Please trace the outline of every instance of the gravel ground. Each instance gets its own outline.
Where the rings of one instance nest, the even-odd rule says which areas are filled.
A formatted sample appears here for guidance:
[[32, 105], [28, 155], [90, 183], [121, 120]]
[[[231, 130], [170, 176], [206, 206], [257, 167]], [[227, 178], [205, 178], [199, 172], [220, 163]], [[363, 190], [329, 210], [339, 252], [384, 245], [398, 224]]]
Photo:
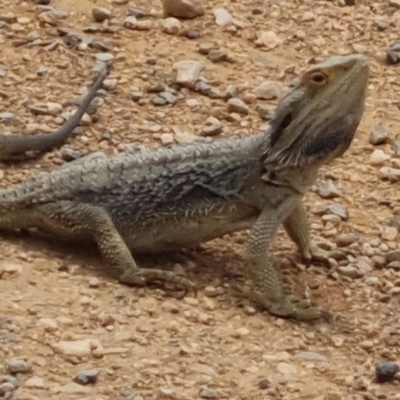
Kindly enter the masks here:
[[[400, 17], [400, 0], [373, 2], [365, 0], [351, 6], [342, 1], [227, 1], [188, 1], [186, 10], [175, 0], [163, 0], [166, 11], [184, 10], [189, 19], [164, 18], [161, 0], [72, 0], [32, 1], [0, 0], [0, 119], [2, 132], [51, 132], [64, 121], [91, 82], [91, 72], [100, 60], [113, 59], [113, 69], [90, 114], [85, 116], [77, 133], [60, 148], [29, 162], [1, 164], [0, 185], [5, 187], [41, 171], [52, 169], [77, 156], [100, 150], [110, 154], [135, 146], [155, 147], [190, 141], [199, 136], [221, 137], [236, 134], [249, 135], [264, 129], [280, 95], [306, 66], [330, 55], [361, 51], [370, 57], [372, 69], [364, 117], [353, 144], [345, 156], [322, 169], [317, 183], [306, 199], [314, 237], [327, 246], [347, 247], [355, 254], [328, 270], [320, 266], [304, 267], [293, 244], [281, 231], [272, 251], [286, 282], [292, 290], [342, 317], [335, 323], [300, 324], [257, 311], [240, 293], [242, 261], [246, 232], [225, 237], [180, 254], [140, 259], [143, 265], [181, 270], [200, 287], [197, 297], [177, 299], [156, 286], [138, 290], [120, 285], [103, 268], [95, 249], [50, 242], [32, 235], [5, 233], [0, 244], [0, 396], [17, 400], [56, 399], [112, 400], [197, 399], [265, 400], [270, 399], [351, 400], [400, 399], [400, 387], [395, 376], [400, 355], [400, 324], [397, 313], [400, 289], [400, 274], [398, 195], [400, 174], [399, 107], [398, 92], [400, 84], [397, 63]], [[375, 380], [375, 366], [384, 360], [379, 373], [390, 382], [380, 383]]]

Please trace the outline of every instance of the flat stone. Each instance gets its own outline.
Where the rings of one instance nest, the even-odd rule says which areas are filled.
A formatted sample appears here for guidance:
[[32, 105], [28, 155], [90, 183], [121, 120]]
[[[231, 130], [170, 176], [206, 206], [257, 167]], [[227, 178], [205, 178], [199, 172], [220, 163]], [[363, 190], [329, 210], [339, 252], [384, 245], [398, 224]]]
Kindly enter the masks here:
[[178, 18], [191, 19], [195, 18], [204, 14], [203, 4], [202, 0], [162, 0], [163, 8], [165, 16], [170, 16]]

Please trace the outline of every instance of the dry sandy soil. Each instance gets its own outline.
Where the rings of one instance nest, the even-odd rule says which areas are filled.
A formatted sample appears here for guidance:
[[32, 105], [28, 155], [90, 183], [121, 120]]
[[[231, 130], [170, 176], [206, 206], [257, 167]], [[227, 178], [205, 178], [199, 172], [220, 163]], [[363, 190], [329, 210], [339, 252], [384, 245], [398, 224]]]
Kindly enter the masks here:
[[[107, 46], [116, 59], [104, 93], [97, 101], [97, 120], [89, 121], [62, 147], [29, 162], [1, 164], [1, 186], [5, 187], [43, 170], [55, 168], [72, 149], [80, 154], [101, 150], [111, 154], [124, 149], [124, 144], [158, 146], [191, 139], [191, 135], [200, 135], [209, 116], [217, 117], [224, 129], [219, 136], [256, 133], [267, 125], [259, 116], [259, 106], [273, 108], [278, 100], [260, 102], [252, 92], [263, 81], [277, 82], [282, 91], [310, 63], [330, 55], [362, 52], [370, 56], [372, 69], [364, 117], [352, 146], [345, 156], [322, 170], [316, 186], [306, 197], [314, 238], [332, 245], [348, 242], [355, 255], [329, 273], [322, 266], [305, 267], [284, 232], [280, 232], [272, 250], [284, 278], [296, 293], [343, 317], [337, 324], [301, 324], [260, 312], [233, 290], [242, 283], [241, 269], [246, 233], [220, 239], [180, 255], [178, 263], [174, 255], [142, 260], [152, 266], [182, 270], [199, 288], [198, 296], [176, 299], [160, 287], [132, 288], [121, 285], [101, 268], [102, 263], [94, 249], [54, 243], [27, 235], [2, 234], [0, 268], [0, 388], [17, 400], [30, 399], [140, 400], [145, 399], [304, 399], [323, 400], [400, 399], [400, 385], [396, 382], [381, 384], [374, 382], [375, 364], [382, 360], [398, 361], [400, 354], [400, 325], [398, 315], [400, 278], [399, 263], [385, 264], [385, 255], [398, 247], [396, 209], [398, 185], [381, 179], [381, 166], [400, 168], [396, 135], [400, 125], [398, 93], [400, 82], [397, 66], [386, 65], [386, 49], [397, 41], [400, 27], [399, 1], [363, 1], [351, 7], [336, 1], [205, 0], [205, 16], [181, 22], [184, 28], [197, 29], [202, 35], [195, 39], [164, 33], [157, 18], [148, 18], [147, 30], [131, 30], [122, 26], [130, 7], [162, 12], [160, 0], [138, 0], [127, 3], [102, 0], [53, 0], [50, 5], [69, 14], [61, 20], [62, 14], [40, 14], [33, 1], [0, 0], [0, 19], [9, 22], [0, 29], [0, 112], [11, 112], [20, 121], [16, 126], [2, 125], [2, 130], [14, 133], [39, 128], [48, 132], [64, 121], [58, 116], [35, 116], [24, 105], [62, 104], [70, 112], [67, 102], [78, 98], [87, 87], [98, 49], [82, 45], [71, 49], [57, 34], [57, 28], [66, 27], [81, 33], [89, 26], [110, 27], [86, 34]], [[228, 114], [226, 101], [183, 89], [174, 105], [155, 106], [149, 88], [168, 84], [174, 62], [189, 59], [200, 60], [206, 65], [202, 74], [222, 93], [232, 84], [250, 109], [249, 115]], [[198, 52], [199, 44], [217, 44], [228, 56], [228, 61], [214, 62]], [[212, 10], [223, 7], [236, 19], [235, 29], [216, 26]], [[386, 144], [374, 147], [369, 142], [370, 133], [381, 122], [390, 135]], [[112, 11], [112, 20], [96, 25], [91, 10], [99, 5]], [[88, 370], [98, 376], [96, 382], [84, 385], [72, 382], [77, 373]], [[348, 219], [320, 211], [336, 202], [349, 212]], [[324, 199], [317, 193], [331, 179], [337, 197]], [[262, 32], [274, 31], [279, 40], [267, 35], [263, 45], [255, 43]], [[17, 42], [36, 31], [40, 39], [35, 42]], [[26, 370], [16, 374], [20, 387], [11, 392], [16, 385], [9, 368]], [[141, 92], [139, 102], [131, 100]]]

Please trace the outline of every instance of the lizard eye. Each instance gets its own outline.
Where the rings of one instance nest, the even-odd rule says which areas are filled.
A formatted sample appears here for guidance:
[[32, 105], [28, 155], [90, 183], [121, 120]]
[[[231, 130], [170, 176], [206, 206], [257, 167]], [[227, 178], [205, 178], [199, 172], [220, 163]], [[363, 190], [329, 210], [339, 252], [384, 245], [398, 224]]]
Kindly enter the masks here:
[[320, 72], [316, 72], [311, 75], [311, 81], [316, 84], [320, 85], [325, 84], [326, 80], [326, 76], [322, 73]]

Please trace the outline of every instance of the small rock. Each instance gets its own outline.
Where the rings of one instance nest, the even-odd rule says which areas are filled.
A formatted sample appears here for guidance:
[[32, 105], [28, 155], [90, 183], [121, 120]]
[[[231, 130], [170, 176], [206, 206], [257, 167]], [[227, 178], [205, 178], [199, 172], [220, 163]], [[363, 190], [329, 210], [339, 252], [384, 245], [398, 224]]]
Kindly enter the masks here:
[[23, 270], [23, 266], [20, 262], [9, 259], [7, 260], [1, 260], [0, 263], [0, 275], [1, 277], [4, 273], [11, 274], [21, 274]]
[[154, 21], [148, 20], [138, 20], [136, 26], [136, 30], [141, 31], [146, 31], [150, 30], [155, 26], [153, 22]]
[[219, 27], [224, 27], [228, 25], [233, 24], [234, 21], [232, 15], [226, 9], [222, 8], [218, 8], [216, 9], [215, 9], [213, 13], [214, 13], [215, 21], [216, 25], [221, 26]]
[[386, 56], [386, 58], [387, 64], [391, 65], [395, 65], [399, 63], [400, 62], [400, 58], [398, 52], [397, 52], [393, 50], [388, 50]]
[[219, 396], [216, 390], [211, 388], [204, 388], [200, 393], [200, 397], [204, 399], [218, 399]]
[[214, 63], [224, 62], [225, 61], [229, 61], [230, 59], [228, 55], [224, 52], [220, 50], [214, 49], [215, 50], [211, 50], [208, 55], [207, 58]]
[[249, 107], [240, 99], [236, 97], [237, 98], [230, 98], [227, 102], [227, 106], [229, 114], [230, 113], [236, 113], [246, 115], [250, 114], [249, 113]]
[[69, 162], [77, 159], [81, 157], [81, 155], [79, 152], [72, 148], [63, 146], [61, 150], [61, 156], [62, 160]]
[[182, 28], [182, 24], [181, 23], [178, 19], [171, 17], [167, 18], [162, 21], [163, 32], [174, 35], [178, 35], [180, 32]]
[[136, 29], [138, 24], [138, 20], [133, 16], [128, 16], [124, 21], [123, 26], [128, 29], [134, 30]]
[[385, 126], [384, 126], [381, 122], [376, 125], [373, 128], [370, 136], [369, 141], [372, 145], [379, 145], [387, 143], [388, 139], [389, 139], [390, 133], [387, 127]]
[[378, 18], [374, 20], [374, 25], [377, 29], [379, 31], [383, 31], [387, 29], [389, 25], [388, 26], [387, 22], [382, 19]]
[[18, 118], [12, 113], [8, 112], [1, 112], [0, 115], [0, 121], [4, 123], [5, 125], [10, 126], [17, 125], [19, 122]]
[[380, 149], [375, 149], [377, 150], [374, 150], [369, 159], [370, 164], [374, 166], [378, 166], [383, 164], [386, 160], [390, 158], [384, 151]]
[[94, 7], [92, 10], [92, 15], [95, 21], [100, 23], [106, 20], [106, 19], [110, 19], [111, 15], [111, 11], [103, 7]]
[[384, 180], [388, 180], [392, 182], [396, 182], [400, 180], [400, 169], [393, 168], [384, 166], [385, 167], [380, 168], [379, 173], [379, 177]]
[[176, 80], [175, 78], [176, 83], [180, 84], [186, 87], [193, 89], [196, 83], [200, 76], [200, 74], [204, 68], [203, 63], [193, 60], [183, 60], [176, 62], [173, 66], [173, 70], [177, 71], [176, 72]]
[[365, 275], [355, 267], [350, 265], [346, 266], [340, 266], [337, 268], [338, 272], [342, 275], [353, 279], [357, 279], [362, 277]]
[[169, 145], [174, 143], [174, 138], [172, 134], [168, 133], [163, 133], [162, 135], [161, 133], [160, 139], [162, 143], [164, 146]]
[[275, 32], [271, 31], [264, 31], [259, 34], [258, 40], [257, 38], [256, 43], [256, 45], [263, 46], [271, 50], [275, 48], [283, 43], [283, 40], [278, 37]]
[[305, 352], [301, 352], [296, 355], [296, 358], [304, 360], [310, 361], [327, 362], [327, 358], [321, 354], [309, 351], [303, 351]]
[[131, 92], [131, 99], [135, 102], [137, 102], [143, 98], [143, 92], [133, 91], [135, 92]]
[[21, 373], [25, 373], [30, 372], [32, 368], [31, 364], [24, 360], [22, 359], [15, 358], [7, 360], [6, 361], [7, 367], [9, 372], [12, 374]]
[[91, 277], [89, 280], [89, 287], [94, 288], [98, 288], [100, 285], [100, 281], [99, 279], [95, 277]]
[[342, 205], [338, 203], [335, 203], [330, 205], [324, 210], [324, 214], [332, 214], [340, 217], [341, 219], [345, 221], [348, 220], [349, 216], [349, 213], [347, 209]]
[[229, 85], [226, 89], [223, 95], [224, 100], [227, 100], [234, 97], [237, 97], [238, 91], [236, 86], [234, 85]]
[[41, 66], [37, 69], [36, 74], [39, 76], [43, 76], [47, 75], [47, 74], [49, 70], [49, 68], [45, 66], [41, 65], [43, 66]]
[[73, 378], [73, 382], [77, 383], [81, 385], [85, 385], [89, 384], [96, 383], [100, 372], [98, 369], [93, 369], [89, 370], [85, 370], [81, 371]]
[[202, 34], [200, 29], [194, 28], [190, 28], [183, 30], [183, 32], [181, 34], [189, 39], [193, 40], [196, 39], [200, 38]]
[[217, 135], [221, 133], [223, 128], [222, 124], [217, 118], [210, 116], [212, 117], [207, 118], [206, 123], [210, 125], [206, 127], [201, 131], [200, 135], [204, 136], [213, 136]]
[[45, 383], [43, 378], [37, 376], [33, 376], [24, 382], [24, 386], [28, 387], [29, 388], [34, 388], [41, 389], [45, 388]]
[[178, 98], [174, 95], [172, 93], [165, 91], [163, 91], [159, 93], [159, 97], [160, 97], [165, 100], [168, 104], [175, 104], [178, 100]]
[[62, 354], [71, 356], [82, 357], [91, 355], [99, 357], [104, 353], [103, 347], [100, 342], [94, 339], [81, 339], [83, 340], [67, 341], [62, 340], [56, 343], [52, 346], [55, 350]]
[[395, 377], [399, 370], [399, 368], [398, 364], [394, 362], [384, 361], [376, 365], [375, 370], [376, 382], [381, 383], [392, 381]]
[[278, 98], [282, 95], [282, 88], [280, 84], [272, 81], [265, 81], [256, 87], [253, 91], [253, 92], [256, 96], [259, 99], [270, 100]]
[[170, 16], [178, 18], [191, 19], [196, 17], [204, 15], [204, 11], [203, 7], [202, 0], [162, 0], [164, 13], [165, 16]]
[[261, 390], [265, 390], [271, 387], [271, 384], [269, 380], [267, 379], [263, 379], [258, 382], [258, 386]]
[[208, 42], [204, 42], [199, 44], [198, 49], [199, 53], [204, 55], [208, 55], [212, 50], [218, 50], [219, 48], [219, 46], [214, 44], [215, 43]]
[[73, 394], [76, 395], [83, 395], [91, 393], [93, 389], [94, 388], [81, 385], [74, 382], [71, 382], [67, 384], [53, 389], [55, 393]]
[[129, 16], [133, 16], [139, 19], [152, 16], [152, 14], [142, 9], [135, 7], [133, 7], [128, 9], [128, 14]]
[[357, 234], [351, 233], [343, 233], [339, 235], [336, 240], [336, 243], [338, 247], [346, 247], [358, 241], [359, 240], [359, 236]]
[[39, 321], [40, 325], [43, 326], [44, 330], [47, 332], [54, 332], [58, 330], [58, 325], [56, 320], [49, 318], [41, 318]]
[[321, 198], [329, 199], [337, 197], [341, 196], [339, 191], [336, 187], [331, 179], [329, 179], [318, 189], [318, 193]]
[[295, 376], [298, 374], [298, 370], [296, 366], [295, 365], [284, 362], [280, 362], [277, 366], [277, 371], [286, 376], [286, 377]]
[[9, 12], [0, 15], [0, 21], [3, 21], [10, 24], [15, 23], [17, 20], [17, 18], [15, 14], [11, 12]]
[[97, 53], [96, 55], [96, 59], [101, 62], [106, 63], [111, 61], [114, 60], [115, 56], [110, 53]]
[[398, 232], [398, 230], [394, 227], [389, 226], [385, 226], [382, 231], [381, 236], [383, 240], [392, 241], [396, 239]]

